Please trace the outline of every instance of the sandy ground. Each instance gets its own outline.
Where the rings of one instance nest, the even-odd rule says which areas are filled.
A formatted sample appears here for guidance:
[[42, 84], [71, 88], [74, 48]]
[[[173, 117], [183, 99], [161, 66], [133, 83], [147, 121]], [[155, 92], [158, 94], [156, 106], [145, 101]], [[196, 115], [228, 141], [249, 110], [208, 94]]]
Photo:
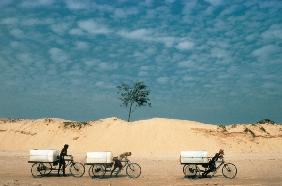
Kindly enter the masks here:
[[[282, 125], [262, 124], [237, 124], [226, 126], [207, 124], [191, 121], [158, 118], [128, 123], [117, 118], [104, 119], [82, 123], [60, 119], [48, 118], [35, 120], [24, 120], [0, 119], [0, 185], [32, 185], [36, 186], [51, 185], [65, 186], [80, 185], [123, 185], [180, 185], [282, 185]], [[138, 162], [142, 167], [142, 176], [137, 179], [130, 179], [125, 176], [125, 172], [117, 178], [91, 179], [88, 175], [86, 166], [86, 174], [80, 178], [50, 176], [52, 177], [32, 178], [30, 171], [31, 165], [27, 163], [30, 149], [56, 149], [60, 150], [65, 143], [70, 144], [69, 154], [73, 154], [77, 161], [84, 162], [86, 153], [90, 151], [112, 151], [115, 156], [126, 151], [132, 151], [132, 161]], [[220, 170], [214, 178], [202, 178], [192, 179], [184, 178], [179, 160], [180, 151], [191, 150], [207, 150], [210, 157], [221, 148], [225, 149], [225, 161], [235, 163], [239, 171], [236, 178], [231, 180], [223, 177]]]
[[[75, 178], [70, 176], [66, 177], [57, 177], [54, 175], [49, 177], [37, 178], [32, 178], [30, 171], [31, 164], [27, 164], [28, 158], [26, 153], [4, 152], [0, 152], [0, 185], [10, 186], [23, 185], [30, 185], [34, 186], [47, 185], [70, 186], [97, 185], [101, 186], [146, 185], [160, 185], [164, 186], [175, 185], [179, 186], [184, 185], [278, 185], [282, 185], [282, 159], [266, 158], [260, 155], [253, 154], [252, 156], [249, 154], [241, 155], [241, 158], [237, 159], [231, 158], [225, 160], [236, 164], [238, 171], [237, 176], [233, 179], [228, 179], [223, 177], [220, 171], [212, 178], [198, 178], [194, 179], [184, 178], [182, 171], [182, 167], [177, 160], [160, 160], [138, 159], [131, 159], [137, 162], [142, 166], [142, 175], [136, 179], [131, 179], [126, 176], [124, 170], [121, 175], [113, 178], [107, 177], [103, 179], [91, 179], [86, 172], [82, 178]], [[77, 155], [75, 159], [83, 160], [82, 156]]]

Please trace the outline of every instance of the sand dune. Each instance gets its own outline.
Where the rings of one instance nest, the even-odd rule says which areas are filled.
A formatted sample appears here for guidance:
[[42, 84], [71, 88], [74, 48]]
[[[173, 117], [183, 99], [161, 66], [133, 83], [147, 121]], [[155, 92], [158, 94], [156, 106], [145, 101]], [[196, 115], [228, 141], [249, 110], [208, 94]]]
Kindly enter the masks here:
[[111, 118], [94, 121], [90, 121], [86, 123], [80, 123], [54, 118], [48, 119], [29, 120], [27, 119], [21, 120], [0, 119], [0, 151], [27, 151], [34, 148], [55, 148], [59, 149], [66, 143], [70, 144], [70, 151], [73, 153], [84, 153], [88, 151], [112, 151], [116, 154], [125, 151], [132, 151], [135, 157], [163, 159], [173, 159], [178, 158], [180, 150], [206, 150], [212, 154], [220, 148], [225, 149], [227, 156], [237, 156], [243, 153], [255, 153], [264, 156], [274, 156], [282, 153], [282, 126], [278, 125], [266, 124], [255, 125], [247, 124], [230, 125], [225, 128], [210, 124], [205, 124], [193, 121], [166, 119], [157, 118], [153, 119], [137, 121], [129, 123], [117, 118]]

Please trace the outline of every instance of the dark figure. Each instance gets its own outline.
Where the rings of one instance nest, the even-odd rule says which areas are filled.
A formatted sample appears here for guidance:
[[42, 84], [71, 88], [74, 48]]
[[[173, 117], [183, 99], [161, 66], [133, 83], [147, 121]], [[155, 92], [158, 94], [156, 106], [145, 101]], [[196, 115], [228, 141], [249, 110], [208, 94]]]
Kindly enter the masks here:
[[113, 159], [114, 163], [114, 167], [111, 172], [111, 176], [112, 174], [115, 170], [117, 168], [119, 168], [116, 174], [116, 176], [117, 176], [119, 172], [120, 172], [123, 167], [122, 163], [120, 162], [123, 160], [127, 160], [127, 156], [130, 156], [131, 154], [131, 152], [127, 152], [120, 154], [119, 157], [114, 157]]
[[215, 171], [216, 169], [216, 161], [220, 158], [222, 158], [224, 154], [224, 150], [222, 149], [220, 149], [218, 153], [215, 154], [213, 158], [209, 161], [208, 166], [208, 170], [205, 171], [202, 175], [203, 177], [207, 177], [207, 175], [211, 172]]
[[59, 175], [59, 173], [62, 166], [63, 174], [63, 176], [66, 176], [65, 171], [66, 164], [65, 162], [65, 158], [63, 157], [68, 156], [67, 154], [67, 150], [69, 146], [68, 144], [65, 144], [63, 148], [60, 153], [59, 160], [58, 177]]

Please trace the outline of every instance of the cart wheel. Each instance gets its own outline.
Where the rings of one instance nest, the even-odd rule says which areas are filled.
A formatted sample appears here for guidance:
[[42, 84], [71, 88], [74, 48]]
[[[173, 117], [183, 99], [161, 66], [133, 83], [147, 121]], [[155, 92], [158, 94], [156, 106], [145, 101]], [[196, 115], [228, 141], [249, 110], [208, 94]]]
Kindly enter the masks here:
[[88, 173], [91, 178], [95, 177], [94, 176], [93, 171], [93, 167], [95, 166], [91, 165], [88, 170]]
[[44, 175], [45, 176], [49, 175], [51, 173], [52, 169], [52, 164], [50, 163], [42, 163], [45, 170]]
[[191, 178], [195, 177], [197, 173], [197, 169], [196, 165], [192, 164], [187, 164], [187, 165], [183, 167], [185, 167], [184, 171], [185, 177], [190, 177]]
[[44, 167], [43, 163], [34, 163], [31, 168], [31, 173], [34, 178], [36, 178], [44, 176], [45, 174], [46, 169], [44, 169]]
[[70, 171], [72, 176], [76, 177], [80, 177], [83, 176], [84, 172], [85, 172], [85, 168], [84, 165], [78, 162], [73, 162], [70, 167]]
[[232, 179], [236, 176], [237, 172], [237, 169], [235, 165], [231, 163], [227, 163], [223, 165], [222, 169], [222, 173], [224, 177]]
[[183, 173], [185, 176], [185, 167], [188, 165], [184, 165], [183, 168]]
[[[94, 165], [90, 167], [89, 171], [91, 170], [92, 173], [91, 174], [93, 178], [103, 178], [106, 172], [105, 167], [102, 165], [98, 164], [94, 164]], [[89, 174], [90, 176], [90, 173]]]
[[139, 164], [135, 163], [130, 163], [126, 168], [126, 174], [131, 178], [138, 178], [141, 174], [141, 168]]

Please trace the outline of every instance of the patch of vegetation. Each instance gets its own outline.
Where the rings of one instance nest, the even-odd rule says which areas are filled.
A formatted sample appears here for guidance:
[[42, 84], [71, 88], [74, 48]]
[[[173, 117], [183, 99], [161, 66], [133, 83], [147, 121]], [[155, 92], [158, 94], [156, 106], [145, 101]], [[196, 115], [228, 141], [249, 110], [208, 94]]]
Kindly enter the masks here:
[[15, 119], [10, 119], [8, 120], [12, 123], [20, 121], [24, 120], [23, 119], [17, 118]]
[[76, 128], [80, 129], [85, 126], [89, 124], [89, 122], [85, 121], [67, 121], [63, 122], [64, 124], [64, 128]]
[[262, 127], [259, 127], [260, 130], [266, 133], [267, 133], [266, 129], [265, 128], [261, 126]]
[[246, 134], [249, 133], [250, 133], [252, 137], [256, 137], [255, 133], [250, 129], [249, 128], [245, 128], [244, 131]]
[[220, 129], [224, 132], [228, 131], [227, 130], [225, 125], [221, 124], [220, 123], [217, 127], [219, 128], [217, 129]]
[[233, 124], [232, 123], [231, 128], [235, 128], [239, 125], [236, 124]]
[[251, 124], [251, 126], [257, 126], [257, 124]]
[[49, 118], [45, 118], [44, 121], [50, 123], [54, 121], [53, 119]]
[[277, 124], [275, 122], [269, 119], [263, 119], [259, 121], [258, 120], [257, 124]]

